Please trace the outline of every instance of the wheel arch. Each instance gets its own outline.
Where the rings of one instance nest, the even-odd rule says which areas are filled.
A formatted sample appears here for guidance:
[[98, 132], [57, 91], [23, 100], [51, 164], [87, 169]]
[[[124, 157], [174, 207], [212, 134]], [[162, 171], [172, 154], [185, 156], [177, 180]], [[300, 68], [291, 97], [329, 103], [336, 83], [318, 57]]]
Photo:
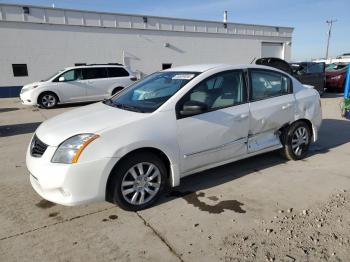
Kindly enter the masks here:
[[178, 172], [174, 166], [166, 153], [159, 149], [154, 147], [144, 147], [136, 149], [135, 149], [129, 152], [119, 159], [117, 163], [115, 164], [110, 173], [107, 180], [105, 194], [105, 200], [109, 202], [113, 202], [113, 190], [111, 187], [111, 181], [112, 175], [114, 171], [120, 164], [124, 159], [131, 156], [136, 153], [143, 152], [145, 152], [152, 153], [160, 158], [164, 163], [166, 167], [167, 171], [168, 181], [168, 185], [173, 186], [175, 186], [179, 184], [179, 180], [180, 180]]
[[285, 137], [283, 136], [287, 133], [286, 132], [291, 125], [297, 122], [302, 122], [306, 123], [309, 128], [309, 129], [311, 132], [311, 137], [313, 141], [316, 141], [317, 137], [317, 132], [314, 127], [312, 123], [309, 119], [303, 118], [302, 118], [295, 120], [295, 121], [288, 124], [286, 124], [282, 127], [279, 130], [281, 134], [281, 141], [283, 145], [284, 143]]
[[113, 87], [111, 91], [111, 95], [113, 95], [120, 91], [124, 89], [126, 87], [120, 86], [116, 86], [118, 87]]
[[43, 91], [38, 95], [37, 100], [37, 104], [39, 104], [39, 100], [41, 96], [45, 94], [50, 93], [54, 94], [57, 98], [57, 102], [60, 102], [60, 98], [59, 95], [55, 92], [50, 90], [47, 90]]

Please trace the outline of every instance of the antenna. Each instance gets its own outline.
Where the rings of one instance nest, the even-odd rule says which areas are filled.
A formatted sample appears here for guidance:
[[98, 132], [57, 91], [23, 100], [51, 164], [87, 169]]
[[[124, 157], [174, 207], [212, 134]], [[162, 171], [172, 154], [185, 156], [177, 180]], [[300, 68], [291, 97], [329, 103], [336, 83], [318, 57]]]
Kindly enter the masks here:
[[327, 20], [326, 23], [327, 23], [329, 27], [328, 34], [327, 44], [326, 55], [326, 60], [328, 60], [329, 51], [329, 47], [331, 35], [332, 27], [333, 27], [333, 23], [337, 22], [337, 20], [334, 20], [330, 19], [332, 20]]

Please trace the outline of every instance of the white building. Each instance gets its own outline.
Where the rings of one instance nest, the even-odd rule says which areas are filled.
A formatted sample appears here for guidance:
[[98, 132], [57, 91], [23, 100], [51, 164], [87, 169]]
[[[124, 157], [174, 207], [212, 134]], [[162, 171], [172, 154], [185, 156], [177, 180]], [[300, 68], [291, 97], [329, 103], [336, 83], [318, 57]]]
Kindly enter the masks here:
[[16, 95], [20, 86], [26, 83], [43, 79], [60, 69], [80, 63], [103, 63], [116, 62], [123, 63], [141, 75], [148, 74], [166, 67], [200, 63], [225, 63], [236, 64], [249, 63], [255, 58], [266, 56], [272, 56], [290, 60], [293, 28], [195, 20], [113, 13], [96, 12], [36, 6], [28, 6], [8, 4], [0, 4], [0, 96]]

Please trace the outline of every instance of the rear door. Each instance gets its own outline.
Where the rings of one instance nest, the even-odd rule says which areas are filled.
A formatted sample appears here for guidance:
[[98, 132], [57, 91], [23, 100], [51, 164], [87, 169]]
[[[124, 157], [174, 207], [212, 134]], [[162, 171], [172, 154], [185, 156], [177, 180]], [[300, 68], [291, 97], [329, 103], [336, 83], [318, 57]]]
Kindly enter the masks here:
[[109, 81], [109, 86], [107, 90], [108, 95], [112, 94], [113, 90], [118, 90], [118, 91], [128, 86], [133, 82], [130, 75], [128, 71], [122, 67], [108, 67], [107, 69]]
[[250, 97], [250, 123], [248, 141], [248, 152], [251, 153], [259, 151], [264, 149], [281, 146], [279, 135], [279, 129], [288, 123], [292, 122], [294, 118], [295, 99], [292, 90], [292, 80], [285, 74], [270, 70], [262, 69], [249, 69]]
[[107, 90], [109, 86], [109, 81], [107, 71], [108, 70], [104, 67], [92, 67], [88, 68], [83, 68], [82, 71], [83, 80], [82, 81], [85, 85], [86, 83], [86, 88], [87, 92], [86, 97], [87, 100], [101, 100], [105, 98], [107, 93]]
[[322, 94], [324, 92], [325, 84], [325, 64], [323, 63], [303, 63], [301, 64], [302, 68], [301, 70], [297, 71], [297, 77], [301, 83], [314, 86], [317, 91]]

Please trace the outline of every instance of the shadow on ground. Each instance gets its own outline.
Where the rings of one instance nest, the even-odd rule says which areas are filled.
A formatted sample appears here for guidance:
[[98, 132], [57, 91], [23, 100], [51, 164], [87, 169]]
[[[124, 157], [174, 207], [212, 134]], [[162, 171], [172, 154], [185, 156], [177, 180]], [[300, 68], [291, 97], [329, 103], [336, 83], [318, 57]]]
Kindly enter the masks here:
[[19, 108], [0, 108], [0, 113], [4, 113], [8, 112], [15, 111], [19, 110]]
[[[63, 104], [59, 104], [54, 108], [72, 108], [88, 105], [94, 103], [96, 103], [96, 101], [94, 102], [89, 102], [73, 103]], [[44, 108], [43, 110], [45, 110]]]
[[0, 137], [7, 137], [11, 136], [24, 134], [33, 133], [41, 123], [42, 122], [31, 122], [33, 123], [16, 124], [10, 125], [0, 126]]

